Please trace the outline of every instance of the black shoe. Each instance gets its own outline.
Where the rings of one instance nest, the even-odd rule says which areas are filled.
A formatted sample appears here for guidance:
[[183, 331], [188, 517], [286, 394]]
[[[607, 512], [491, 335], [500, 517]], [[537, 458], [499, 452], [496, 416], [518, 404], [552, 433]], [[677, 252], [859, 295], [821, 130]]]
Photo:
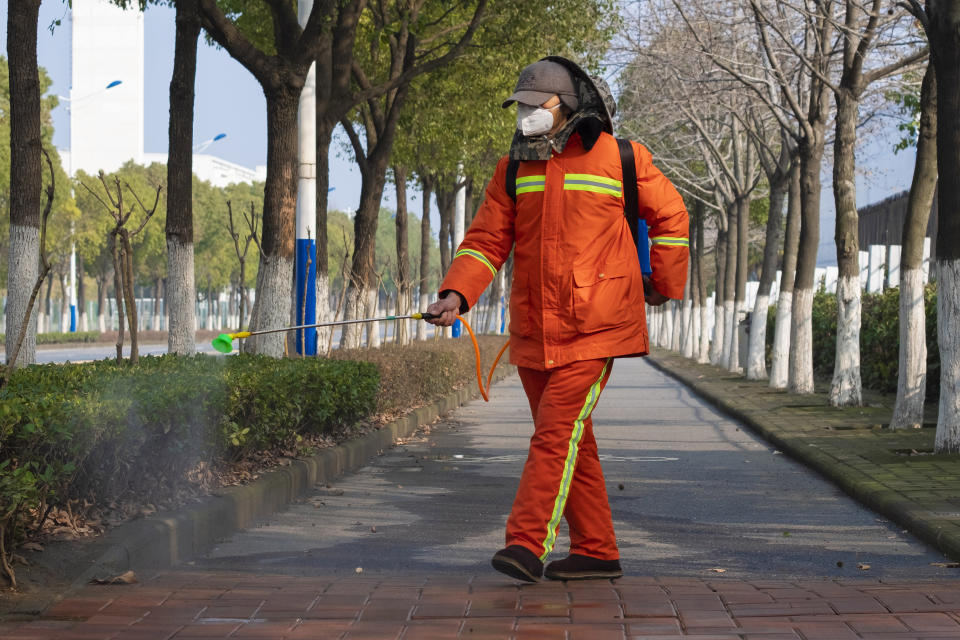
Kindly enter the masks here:
[[544, 572], [545, 577], [552, 580], [614, 579], [623, 576], [621, 566], [618, 560], [607, 561], [579, 554], [571, 554], [567, 558], [549, 563]]
[[519, 545], [511, 545], [495, 553], [493, 557], [491, 563], [495, 569], [516, 579], [531, 583], [538, 582], [543, 572], [543, 564], [535, 554], [524, 547]]

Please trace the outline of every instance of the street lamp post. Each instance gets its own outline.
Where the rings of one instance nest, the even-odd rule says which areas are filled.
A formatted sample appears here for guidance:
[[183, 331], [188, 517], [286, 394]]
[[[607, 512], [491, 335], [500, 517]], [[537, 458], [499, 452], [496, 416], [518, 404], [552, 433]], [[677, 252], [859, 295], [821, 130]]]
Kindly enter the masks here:
[[[71, 222], [70, 234], [71, 238], [70, 271], [69, 288], [70, 319], [69, 332], [77, 332], [77, 268], [76, 245], [74, 237], [74, 223]], [[70, 105], [66, 108], [71, 112], [75, 105], [88, 99], [99, 95], [106, 91], [122, 84], [122, 80], [113, 80], [102, 89], [86, 95], [78, 97], [73, 96], [73, 91], [71, 87], [69, 98], [62, 96], [56, 96]], [[74, 154], [75, 150], [74, 137], [74, 128], [71, 121], [70, 128], [70, 149], [68, 167], [68, 175], [72, 181], [74, 175]]]
[[207, 149], [210, 145], [227, 137], [227, 133], [220, 133], [215, 136], [195, 145], [193, 149], [193, 153], [201, 153]]
[[[316, 229], [311, 229], [316, 223], [316, 173], [317, 169], [316, 142], [316, 63], [310, 66], [300, 97], [298, 116], [299, 164], [296, 212], [295, 305], [297, 324], [311, 324], [316, 322]], [[296, 350], [303, 355], [317, 355], [317, 329], [296, 331]], [[298, 4], [298, 20], [302, 27], [306, 25], [313, 7], [313, 0], [301, 0]]]

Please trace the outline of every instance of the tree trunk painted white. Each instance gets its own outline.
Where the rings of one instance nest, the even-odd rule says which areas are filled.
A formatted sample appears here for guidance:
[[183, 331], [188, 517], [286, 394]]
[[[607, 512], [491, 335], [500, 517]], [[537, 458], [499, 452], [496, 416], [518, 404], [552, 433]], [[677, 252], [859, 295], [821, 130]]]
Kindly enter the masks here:
[[742, 373], [742, 368], [740, 360], [740, 326], [741, 320], [746, 316], [745, 307], [745, 301], [735, 301], [732, 329], [730, 359], [727, 364], [728, 370], [733, 373]]
[[814, 294], [814, 289], [797, 288], [794, 292], [794, 297], [792, 309], [788, 386], [789, 390], [795, 393], [809, 394], [814, 392], [812, 341], [812, 310]]
[[926, 363], [927, 357], [924, 291], [922, 270], [918, 269], [905, 270], [901, 273], [899, 299], [901, 323], [899, 329], [899, 357], [897, 398], [890, 424], [891, 429], [921, 428], [923, 421], [923, 414], [926, 389]]
[[[379, 348], [381, 345], [381, 322], [366, 323], [367, 329], [367, 346], [370, 348]], [[374, 289], [369, 292], [365, 301], [366, 317], [377, 317], [379, 314], [379, 291]]]
[[[38, 276], [39, 231], [36, 227], [11, 224], [10, 229], [6, 314], [5, 353], [12, 354], [29, 301]], [[36, 350], [37, 318], [40, 299], [38, 295], [33, 310], [34, 320], [28, 323], [27, 330], [17, 358], [17, 367], [36, 363]]]
[[[292, 295], [292, 275], [294, 267], [294, 260], [261, 254], [258, 276], [258, 288], [254, 316], [251, 320], [251, 330], [264, 330], [289, 326]], [[283, 357], [285, 353], [286, 332], [275, 332], [246, 339], [250, 352], [275, 357]], [[210, 307], [212, 317], [212, 299]]]
[[[347, 290], [346, 298], [344, 302], [344, 310], [343, 319], [347, 320], [361, 318], [360, 310], [365, 308], [361, 301], [365, 298], [365, 294], [357, 289], [353, 283], [350, 283]], [[342, 327], [341, 334], [340, 349], [354, 349], [361, 347], [363, 332], [363, 327], [359, 324], [347, 324]]]
[[[416, 339], [419, 341], [423, 341], [427, 340], [427, 333], [428, 327], [426, 322], [421, 321], [416, 324]], [[425, 310], [429, 304], [429, 297], [427, 293], [421, 293], [419, 296], [419, 309]]]
[[[960, 259], [937, 259], [938, 290], [938, 337], [941, 367], [939, 410], [935, 441], [935, 452], [940, 453], [960, 453]], [[944, 214], [942, 205], [939, 213]]]
[[697, 362], [705, 364], [709, 362], [710, 339], [709, 328], [709, 307], [706, 303], [700, 306], [700, 317], [699, 340]]
[[750, 322], [749, 345], [746, 373], [747, 379], [756, 380], [761, 380], [767, 377], [766, 364], [766, 338], [767, 320], [769, 305], [769, 295], [762, 293], [757, 295]]
[[729, 369], [731, 365], [731, 352], [736, 347], [735, 304], [734, 299], [724, 300], [722, 317], [724, 322], [723, 345], [721, 366]]
[[724, 332], [725, 323], [723, 306], [718, 297], [717, 298], [718, 303], [714, 308], [714, 320], [713, 336], [710, 348], [709, 360], [712, 365], [719, 366], [722, 360], [723, 354]]
[[167, 237], [167, 281], [164, 293], [166, 310], [169, 317], [168, 326], [168, 352], [181, 355], [194, 355], [196, 351], [196, 299], [194, 246], [192, 242], [182, 242], [177, 236], [171, 235]]
[[[317, 323], [329, 322], [333, 320], [330, 306], [329, 294], [330, 295], [328, 274], [322, 273], [318, 271], [316, 275], [316, 305]], [[326, 354], [328, 345], [330, 344], [330, 334], [333, 329], [332, 327], [321, 327], [317, 329], [317, 344], [318, 354]]]
[[772, 358], [770, 374], [770, 387], [778, 389], [784, 389], [788, 387], [789, 373], [790, 347], [792, 316], [793, 291], [780, 291], [777, 304], [774, 339], [772, 350]]
[[694, 346], [696, 342], [696, 329], [699, 307], [694, 307], [692, 299], [688, 297], [684, 302], [682, 318], [683, 318], [682, 345], [682, 351], [684, 356], [688, 358], [693, 358], [694, 352]]
[[862, 402], [862, 392], [860, 366], [861, 293], [859, 276], [842, 276], [838, 277], [837, 292], [837, 303], [838, 309], [836, 343], [836, 360], [830, 395], [830, 401], [833, 406], [860, 406]]
[[663, 348], [669, 349], [670, 345], [670, 338], [672, 334], [672, 315], [670, 311], [670, 305], [673, 303], [669, 301], [661, 305], [661, 319], [660, 323], [658, 344]]
[[672, 325], [670, 348], [677, 353], [681, 351], [683, 324], [683, 314], [682, 310], [683, 304], [681, 300], [675, 300], [671, 302], [672, 309], [671, 311], [673, 327]]

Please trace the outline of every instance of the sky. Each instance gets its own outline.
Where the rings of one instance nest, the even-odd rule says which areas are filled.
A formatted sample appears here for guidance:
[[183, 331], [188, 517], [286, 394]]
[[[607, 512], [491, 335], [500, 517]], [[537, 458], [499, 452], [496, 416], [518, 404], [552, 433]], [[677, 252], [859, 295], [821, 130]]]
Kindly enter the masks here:
[[[196, 92], [195, 138], [198, 143], [225, 132], [227, 136], [209, 147], [205, 152], [250, 168], [266, 164], [266, 112], [264, 95], [254, 77], [222, 50], [207, 44], [202, 37], [198, 53]], [[150, 5], [145, 16], [145, 151], [166, 153], [167, 147], [169, 84], [173, 65], [174, 33], [174, 10], [168, 7]], [[895, 155], [892, 150], [898, 137], [893, 121], [880, 119], [880, 124], [863, 136], [858, 154], [858, 206], [863, 206], [909, 188], [915, 154], [911, 149]], [[40, 10], [38, 50], [39, 63], [54, 81], [49, 93], [68, 95], [70, 87], [70, 38], [67, 19], [69, 10], [66, 0], [44, 0]], [[337, 187], [330, 194], [330, 209], [354, 211], [359, 201], [360, 175], [350, 153], [343, 148], [344, 137], [338, 136], [331, 148], [331, 184]], [[821, 235], [818, 265], [836, 264], [833, 236], [834, 222], [830, 167], [827, 163], [824, 168], [821, 219]], [[68, 149], [69, 115], [62, 103], [54, 112], [54, 143], [59, 148]], [[7, 0], [0, 0], [0, 22], [4, 44], [6, 40]], [[393, 189], [389, 184], [384, 192], [383, 207], [394, 208]], [[419, 193], [410, 189], [409, 208], [420, 213]], [[50, 25], [60, 18], [64, 23], [51, 31]]]

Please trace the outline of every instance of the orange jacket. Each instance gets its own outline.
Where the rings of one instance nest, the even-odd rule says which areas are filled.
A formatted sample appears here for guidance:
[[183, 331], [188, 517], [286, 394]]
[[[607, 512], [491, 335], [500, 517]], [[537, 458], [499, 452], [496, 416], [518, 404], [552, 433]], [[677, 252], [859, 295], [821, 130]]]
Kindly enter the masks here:
[[[648, 353], [648, 347], [642, 279], [637, 253], [623, 210], [620, 157], [615, 137], [603, 132], [591, 150], [586, 152], [578, 134], [573, 134], [561, 154], [553, 153], [550, 160], [519, 163], [516, 206], [505, 189], [507, 157], [501, 158], [478, 211], [439, 289], [459, 291], [471, 308], [516, 246], [510, 305], [511, 363], [543, 371], [578, 360]], [[669, 298], [682, 299], [687, 273], [688, 251], [688, 217], [682, 199], [668, 179], [652, 163], [650, 151], [634, 142], [640, 216], [647, 221], [651, 243], [652, 282], [656, 290]]]

